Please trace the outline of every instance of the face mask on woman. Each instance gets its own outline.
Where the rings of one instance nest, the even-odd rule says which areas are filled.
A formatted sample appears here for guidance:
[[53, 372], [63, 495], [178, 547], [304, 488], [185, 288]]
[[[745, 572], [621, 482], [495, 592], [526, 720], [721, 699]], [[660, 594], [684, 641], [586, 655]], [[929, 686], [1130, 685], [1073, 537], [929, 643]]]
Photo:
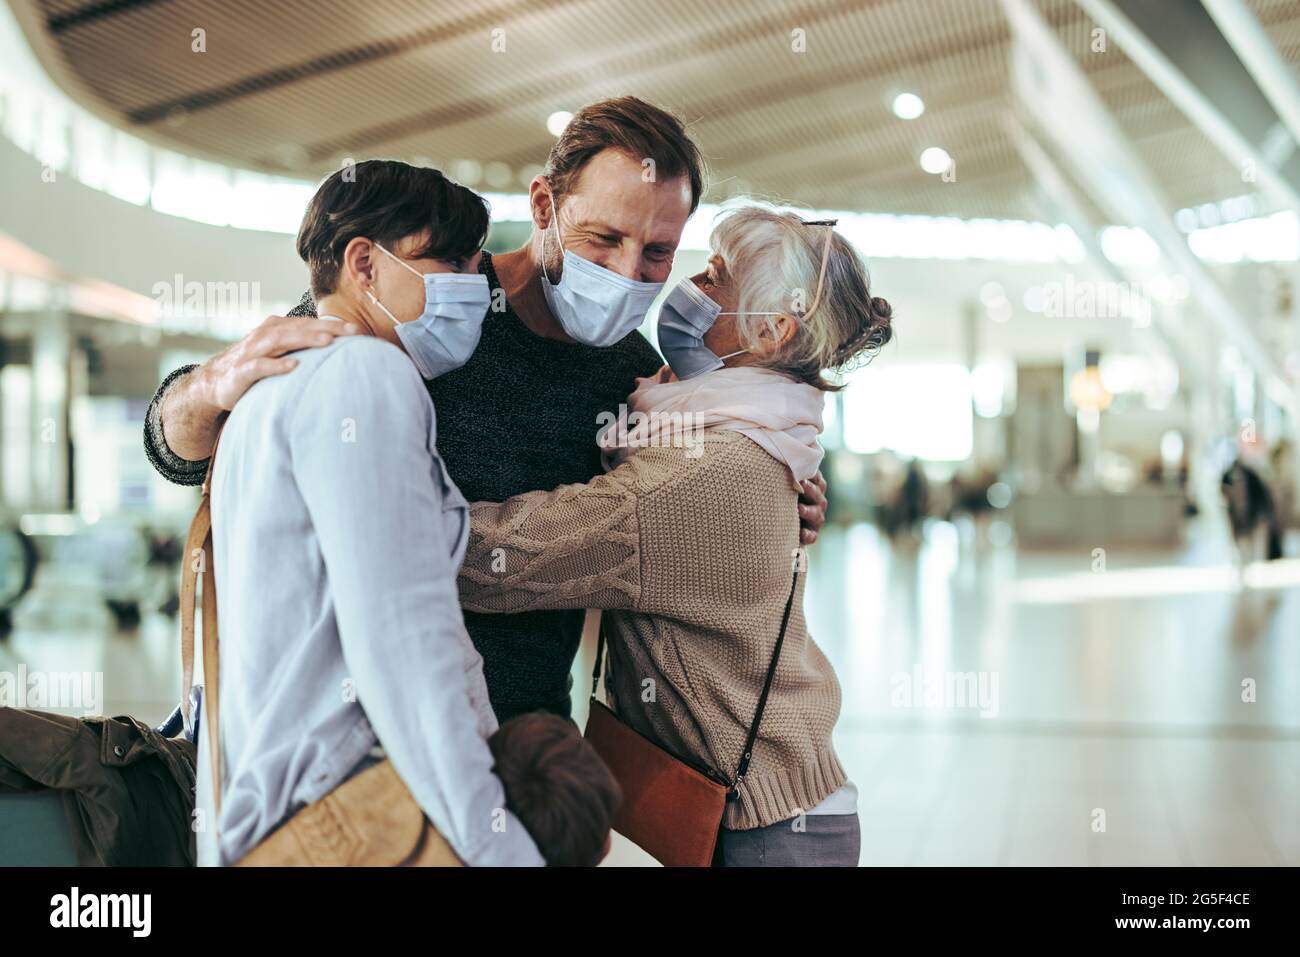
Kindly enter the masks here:
[[490, 292], [486, 275], [481, 274], [437, 273], [423, 274], [376, 242], [377, 247], [407, 269], [423, 279], [425, 288], [425, 306], [419, 318], [411, 322], [401, 323], [378, 299], [370, 289], [366, 290], [367, 297], [395, 324], [398, 338], [424, 378], [432, 379], [463, 366], [477, 347], [490, 301]]
[[741, 354], [747, 350], [742, 350], [719, 357], [703, 343], [703, 337], [720, 315], [738, 315], [733, 312], [723, 313], [719, 304], [704, 293], [689, 277], [678, 283], [661, 304], [658, 320], [657, 337], [659, 348], [677, 378], [684, 380], [723, 367], [725, 359]]
[[[724, 360], [749, 351], [744, 349], [719, 357], [703, 343], [703, 337], [721, 315], [740, 315], [745, 313], [731, 311], [723, 313], [719, 304], [708, 296], [690, 279], [684, 279], [675, 286], [661, 305], [658, 321], [657, 338], [661, 353], [678, 379], [685, 380], [723, 367]], [[827, 226], [816, 290], [811, 304], [799, 321], [804, 323], [820, 303], [828, 263], [832, 232], [836, 220], [803, 221], [803, 225]], [[750, 312], [749, 315], [783, 316], [781, 312]]]
[[[663, 288], [664, 283], [647, 283], [629, 279], [564, 249], [562, 273], [558, 284], [552, 285], [546, 272], [544, 250], [542, 286], [545, 298], [551, 311], [567, 335], [579, 342], [596, 347], [605, 347], [615, 344], [636, 329], [644, 319], [651, 303]], [[552, 196], [552, 219], [557, 243], [561, 246], [555, 202]]]

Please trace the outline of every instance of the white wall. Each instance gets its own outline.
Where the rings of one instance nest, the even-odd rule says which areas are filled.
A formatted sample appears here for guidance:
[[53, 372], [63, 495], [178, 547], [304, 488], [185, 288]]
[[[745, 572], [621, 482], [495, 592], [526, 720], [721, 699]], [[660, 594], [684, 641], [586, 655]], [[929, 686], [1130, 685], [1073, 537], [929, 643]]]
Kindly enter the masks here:
[[58, 174], [53, 182], [44, 181], [42, 165], [0, 136], [0, 230], [50, 260], [76, 278], [101, 280], [150, 297], [157, 283], [172, 284], [178, 272], [186, 282], [254, 284], [268, 313], [279, 304], [296, 302], [307, 285], [307, 271], [293, 249], [292, 235], [212, 226], [155, 212], [83, 185], [69, 175]]

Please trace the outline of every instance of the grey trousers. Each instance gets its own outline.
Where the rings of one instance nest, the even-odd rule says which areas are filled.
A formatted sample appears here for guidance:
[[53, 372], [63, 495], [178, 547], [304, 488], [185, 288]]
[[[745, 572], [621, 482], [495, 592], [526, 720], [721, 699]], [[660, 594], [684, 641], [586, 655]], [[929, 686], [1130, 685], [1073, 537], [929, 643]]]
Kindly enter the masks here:
[[[861, 839], [859, 817], [855, 814], [809, 815], [759, 828], [744, 830], [720, 829], [715, 866], [734, 867], [854, 867], [858, 865]], [[796, 828], [796, 821], [800, 821], [801, 830]]]

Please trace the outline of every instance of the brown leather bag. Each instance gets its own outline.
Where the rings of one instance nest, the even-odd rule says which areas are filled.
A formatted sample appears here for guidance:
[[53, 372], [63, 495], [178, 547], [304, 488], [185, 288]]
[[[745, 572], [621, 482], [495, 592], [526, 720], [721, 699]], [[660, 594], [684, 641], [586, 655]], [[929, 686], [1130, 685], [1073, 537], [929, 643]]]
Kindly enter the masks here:
[[[389, 760], [385, 759], [343, 782], [326, 796], [295, 813], [238, 862], [238, 866], [464, 866], [445, 839], [428, 820]], [[180, 601], [183, 680], [182, 705], [186, 726], [190, 726], [189, 690], [193, 682], [195, 647], [195, 598], [200, 577], [205, 684], [203, 706], [213, 787], [214, 819], [219, 819], [221, 795], [221, 769], [219, 743], [219, 652], [215, 571], [211, 522], [210, 497], [219, 433], [202, 488], [201, 500], [189, 530], [183, 562]]]
[[608, 766], [620, 786], [623, 798], [612, 827], [668, 867], [711, 867], [727, 802], [737, 799], [737, 788], [747, 773], [786, 632], [797, 585], [798, 569], [796, 565], [778, 636], [764, 684], [736, 774], [730, 782], [712, 768], [692, 765], [635, 731], [596, 698], [601, 678], [606, 633], [603, 617], [598, 640], [590, 709], [584, 736]]

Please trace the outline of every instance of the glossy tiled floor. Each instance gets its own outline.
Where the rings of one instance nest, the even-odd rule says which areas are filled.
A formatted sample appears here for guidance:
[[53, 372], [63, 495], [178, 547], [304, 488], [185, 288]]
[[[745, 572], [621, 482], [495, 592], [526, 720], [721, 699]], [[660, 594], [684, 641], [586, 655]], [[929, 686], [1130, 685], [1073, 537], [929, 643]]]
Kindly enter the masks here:
[[[860, 790], [864, 864], [1300, 865], [1300, 559], [1248, 569], [1246, 588], [1239, 590], [1225, 544], [1212, 529], [1193, 533], [1191, 546], [1172, 552], [1108, 553], [1103, 571], [1092, 551], [1020, 554], [1010, 545], [994, 546], [970, 527], [935, 523], [920, 542], [891, 545], [868, 525], [829, 530], [811, 551], [807, 612], [815, 636], [835, 665], [845, 694], [836, 747]], [[0, 672], [17, 668], [103, 671], [105, 714], [129, 712], [154, 723], [174, 704], [180, 681], [172, 622], [151, 619], [135, 636], [111, 636], [90, 592], [81, 598], [59, 586], [61, 602], [84, 600], [86, 611], [75, 627], [42, 628], [35, 613], [0, 648]], [[574, 669], [579, 721], [590, 667], [581, 659]], [[1254, 702], [1243, 701], [1243, 683], [1254, 684]]]
[[[836, 745], [861, 792], [864, 864], [1048, 864], [1113, 865], [1300, 864], [1300, 562], [1293, 560], [1247, 570], [1248, 587], [1239, 592], [1227, 550], [1208, 529], [1178, 553], [1109, 554], [1101, 571], [1092, 552], [1023, 554], [978, 543], [971, 528], [936, 523], [920, 545], [892, 548], [868, 525], [829, 535], [812, 550], [808, 612], [815, 636], [837, 667], [845, 693]], [[975, 673], [970, 686], [988, 693], [911, 708], [903, 692], [942, 681], [949, 672]], [[1242, 702], [1246, 679], [1254, 681], [1256, 703]]]

